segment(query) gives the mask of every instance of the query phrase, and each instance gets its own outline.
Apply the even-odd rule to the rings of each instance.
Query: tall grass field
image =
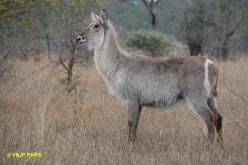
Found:
[[[55,66],[46,59],[20,61],[16,63],[16,76],[7,81],[0,84],[0,164],[15,165],[31,164],[36,165],[66,165],[89,164],[120,164],[125,165],[129,164],[152,165],[158,164],[201,165],[217,164],[244,165],[248,164],[248,58],[235,59],[234,61],[218,62],[220,73],[217,102],[219,111],[223,117],[223,126],[224,148],[222,154],[217,147],[216,151],[208,145],[201,130],[204,124],[187,106],[183,105],[165,109],[157,109],[146,107],[142,110],[137,136],[137,141],[132,145],[128,144],[127,109],[124,103],[109,94],[106,85],[95,69],[94,64],[76,65],[74,72],[74,81],[76,88],[69,93],[66,89],[66,73],[62,66]],[[7,153],[22,153],[37,152],[42,153],[41,157],[9,157]]]

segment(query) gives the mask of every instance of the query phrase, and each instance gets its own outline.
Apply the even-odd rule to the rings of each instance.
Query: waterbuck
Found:
[[[194,111],[206,122],[207,127],[207,136],[212,144],[213,144],[215,128],[216,128],[218,135],[218,140],[222,145],[222,116],[218,113],[214,98],[217,94],[218,67],[209,60],[202,57],[187,57],[163,59],[164,58],[155,58],[140,56],[126,52],[120,47],[116,31],[114,26],[108,18],[106,11],[102,10],[99,16],[91,12],[91,22],[86,30],[83,31],[77,38],[77,42],[80,43],[87,42],[88,48],[90,49],[94,49],[94,59],[97,70],[106,82],[111,93],[125,101],[128,107],[128,120],[129,134],[128,139],[129,143],[133,143],[136,139],[137,126],[138,124],[141,112],[142,106],[163,107],[167,107],[173,105],[181,100],[186,100],[190,107]]]

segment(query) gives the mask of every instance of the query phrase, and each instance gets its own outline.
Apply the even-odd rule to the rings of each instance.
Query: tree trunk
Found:
[[[221,57],[225,59],[229,57],[229,42],[233,35],[234,35],[234,31],[236,31],[235,30],[231,31],[225,34],[225,36],[221,45],[220,51],[221,51],[220,53]]]
[[[220,50],[221,50],[220,54],[222,58],[226,59],[227,58],[229,57],[229,52],[228,43],[226,42],[224,43],[223,43]]]
[[[193,42],[191,42],[187,45],[189,45],[190,55],[191,56],[196,56],[200,54],[202,54],[202,45],[199,43]]]
[[[142,1],[147,9],[149,13],[152,18],[151,22],[152,26],[152,29],[155,30],[156,30],[156,23],[157,25],[156,14],[155,5],[157,4],[159,0],[157,0],[155,3],[154,0],[149,0],[151,1],[146,0],[142,0]]]
[[[63,58],[59,58],[59,61],[60,63],[66,71],[67,73],[67,86],[68,92],[71,92],[73,88],[74,90],[75,86],[74,87],[72,82],[73,78],[73,68],[75,61],[75,50],[77,49],[72,49],[70,52],[69,62],[67,66],[62,59]]]
[[[75,60],[75,49],[73,49],[72,51],[71,49],[69,62],[68,66],[67,75],[67,82],[68,90],[70,93],[73,88],[72,84],[73,74],[73,68]]]
[[[51,59],[51,46],[48,34],[46,36],[46,41],[48,53],[48,58]]]
[[[152,29],[155,30],[156,30],[156,16],[155,12],[152,12],[151,15],[152,19],[151,23],[152,25]]]
[[[48,54],[48,58],[51,59],[51,47],[49,33],[49,28],[47,23],[44,23],[43,26],[43,30],[45,33],[45,38],[44,39],[46,43]]]

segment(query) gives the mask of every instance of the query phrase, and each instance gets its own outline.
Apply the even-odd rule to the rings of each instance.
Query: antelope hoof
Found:
[[[128,143],[131,144],[132,144],[136,141],[136,137],[132,135],[129,135],[128,139]]]

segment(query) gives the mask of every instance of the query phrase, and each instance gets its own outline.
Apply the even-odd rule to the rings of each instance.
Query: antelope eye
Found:
[[[95,24],[94,27],[97,28],[99,27],[99,24]]]

